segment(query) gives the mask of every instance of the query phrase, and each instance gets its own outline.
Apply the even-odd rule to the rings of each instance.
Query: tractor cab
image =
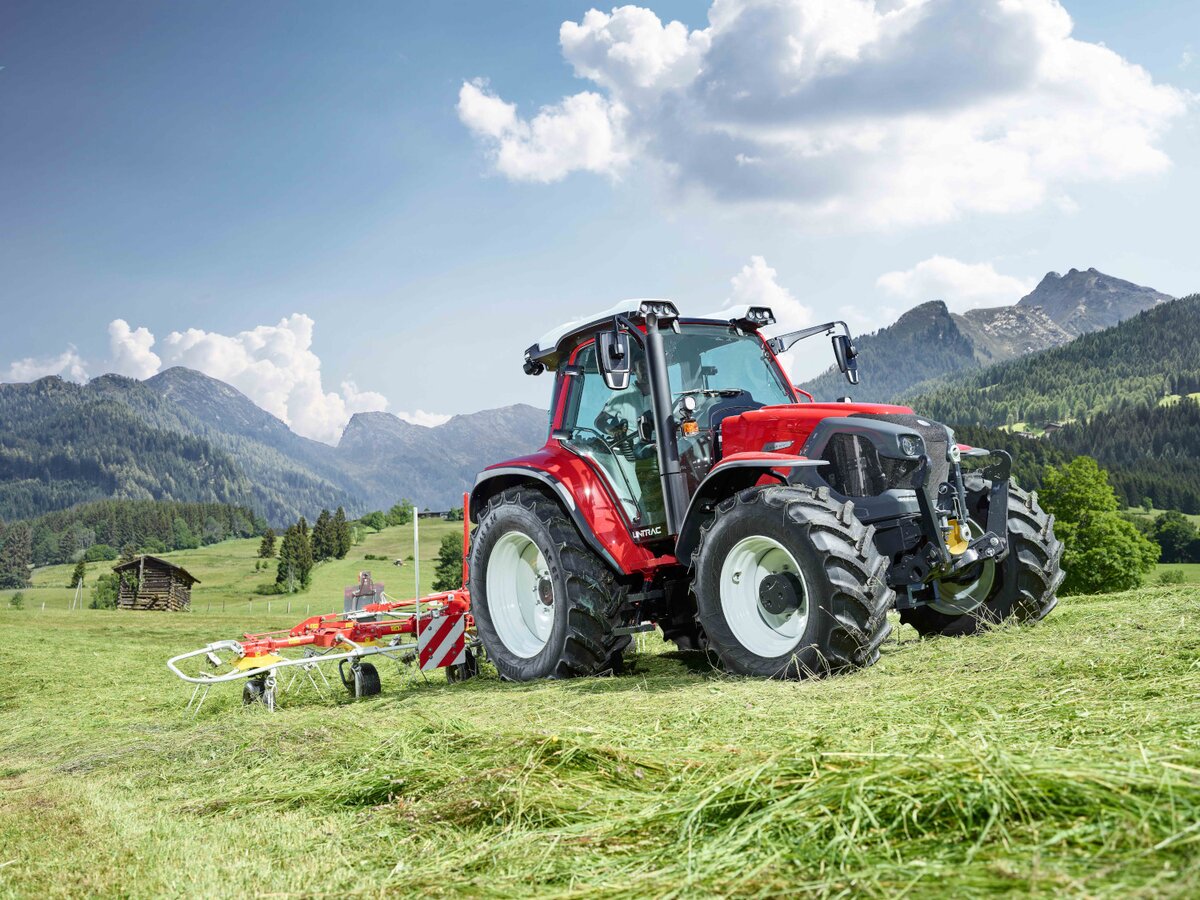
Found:
[[[533,375],[549,369],[557,371],[555,440],[599,469],[628,520],[635,541],[651,542],[679,535],[693,496],[727,453],[790,448],[796,441],[768,439],[752,446],[724,447],[722,429],[725,422],[756,410],[799,404],[800,398],[777,359],[774,347],[783,349],[803,337],[843,330],[834,336],[834,355],[842,369],[856,382],[855,352],[843,323],[830,323],[768,341],[759,330],[776,322],[769,308],[742,306],[695,318],[681,318],[674,304],[664,300],[633,300],[553,330],[526,351],[525,370]],[[851,409],[840,405],[835,411],[846,414]]]

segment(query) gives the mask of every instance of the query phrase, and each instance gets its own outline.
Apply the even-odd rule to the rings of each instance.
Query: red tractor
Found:
[[[1035,497],[1010,484],[1008,454],[958,445],[950,429],[899,406],[841,401],[821,404],[793,387],[776,357],[801,339],[820,334],[830,335],[837,365],[852,384],[858,383],[856,352],[844,322],[834,322],[767,339],[760,331],[775,321],[767,307],[743,307],[700,318],[683,318],[667,300],[637,300],[554,330],[525,352],[525,372],[555,372],[548,441],[537,453],[491,466],[478,476],[468,506],[476,528],[469,560],[472,609],[483,646],[502,677],[518,681],[618,671],[631,635],[657,627],[681,649],[708,650],[731,673],[792,678],[832,673],[872,664],[890,630],[889,609],[924,635],[962,635],[1004,619],[1040,620],[1054,607],[1061,574],[1061,545]]]

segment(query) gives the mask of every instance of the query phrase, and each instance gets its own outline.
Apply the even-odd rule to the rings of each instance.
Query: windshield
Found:
[[[671,390],[676,399],[686,393],[711,394],[746,392],[755,403],[766,405],[795,403],[794,396],[763,342],[755,334],[739,333],[733,326],[682,324],[680,334],[665,330],[663,336]]]

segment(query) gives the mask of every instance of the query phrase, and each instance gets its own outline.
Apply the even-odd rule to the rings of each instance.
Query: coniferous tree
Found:
[[[28,526],[20,522],[16,522],[5,531],[3,546],[0,550],[0,588],[22,588],[29,586],[29,567],[32,561],[32,534]]]
[[[434,591],[445,591],[454,590],[460,587],[462,582],[463,554],[463,543],[461,534],[452,533],[443,536],[439,548],[433,585]]]
[[[311,541],[313,557],[317,561],[323,561],[333,558],[336,552],[336,539],[332,517],[327,509],[322,509],[313,528]]]
[[[276,546],[276,535],[273,529],[267,527],[263,534],[258,553],[259,557],[265,559],[274,557]]]
[[[276,585],[288,592],[306,589],[310,583],[313,564],[312,550],[306,521],[302,517],[297,524],[289,527],[285,532],[280,545],[279,560],[276,576]]]
[[[75,588],[84,584],[86,573],[86,565],[84,560],[80,558],[73,569],[70,581],[70,587]]]
[[[352,540],[350,528],[343,507],[339,506],[334,514],[333,523],[333,528],[335,548],[334,556],[339,559],[345,558],[352,546]]]

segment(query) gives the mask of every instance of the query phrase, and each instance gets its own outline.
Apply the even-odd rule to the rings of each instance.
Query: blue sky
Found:
[[[114,369],[141,376],[175,361],[199,366],[235,384],[304,433],[330,441],[354,408],[450,414],[521,401],[543,404],[550,383],[520,374],[521,351],[552,325],[625,296],[669,296],[700,312],[736,296],[773,298],[798,319],[848,316],[860,328],[880,327],[911,304],[942,295],[957,308],[1013,301],[1047,271],[1090,266],[1178,295],[1200,290],[1193,233],[1200,174],[1194,95],[1199,88],[1200,3],[1067,2],[1075,40],[1110,49],[1048,77],[1064,41],[1053,0],[1025,0],[1026,20],[976,19],[960,4],[952,27],[919,31],[956,4],[933,0],[906,25],[896,12],[913,0],[797,0],[772,11],[752,0],[720,0],[711,24],[706,3],[644,3],[671,32],[587,3],[9,3],[0,8],[0,210],[0,380],[56,371],[78,378]],[[763,40],[790,28],[807,55],[776,64]],[[1118,99],[1096,104],[1115,72],[1127,81]],[[614,40],[639,55],[637,71],[612,50]],[[810,373],[826,360],[799,359],[796,374]],[[926,122],[937,141],[913,134],[912,121]],[[567,100],[584,93],[592,107],[582,113]],[[576,23],[568,44],[559,45],[562,22]],[[944,73],[929,74],[927,60],[946,60]],[[979,141],[961,145],[967,120]],[[990,158],[999,134],[1005,156]],[[1028,51],[1034,33],[1047,50]]]

